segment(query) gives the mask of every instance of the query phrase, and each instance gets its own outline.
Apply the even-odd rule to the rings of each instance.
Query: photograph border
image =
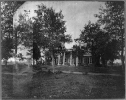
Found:
[[[126,40],[126,1],[125,0],[78,0],[78,1],[77,0],[37,0],[37,1],[66,1],[67,2],[67,1],[77,1],[78,2],[78,1],[91,1],[94,2],[94,1],[105,2],[105,1],[124,1],[124,4],[125,5],[124,8],[125,8],[125,40]],[[0,100],[17,100],[17,99],[2,99],[2,74],[0,74]],[[1,0],[1,3],[2,1],[35,1],[35,0]],[[18,100],[42,100],[42,99],[18,99]],[[0,60],[1,60],[1,43],[0,43]],[[2,35],[1,35],[1,25],[0,25],[0,40]],[[2,67],[0,63],[0,71],[2,73]],[[126,84],[125,84],[125,91],[126,91]],[[126,41],[125,41],[125,47],[126,47]],[[105,100],[105,99],[99,99],[99,100]],[[126,92],[125,92],[125,97],[126,97]],[[125,54],[126,54],[126,50],[125,50]],[[125,72],[126,72],[126,68],[125,68]],[[97,99],[93,99],[93,100],[97,100]],[[111,100],[115,100],[115,99],[111,99]],[[1,12],[0,12],[0,15],[1,15]],[[0,21],[1,21],[1,18],[0,18]],[[126,62],[126,59],[125,59],[125,62]],[[126,77],[125,77],[125,80],[126,80]],[[124,98],[124,100],[126,99]],[[107,98],[106,100],[108,100]],[[118,100],[120,100],[119,98]],[[125,55],[126,58],[126,55]],[[2,6],[0,5],[0,6]],[[125,75],[126,76],[126,74]],[[68,99],[68,100],[70,100]],[[47,100],[48,100],[48,99]],[[76,99],[75,99],[76,100]],[[117,100],[117,99],[116,99]],[[122,99],[121,100],[122,100]]]

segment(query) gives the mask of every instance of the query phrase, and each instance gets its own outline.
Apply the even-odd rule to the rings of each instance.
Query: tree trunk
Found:
[[[54,57],[55,65],[57,64],[57,59],[55,58]]]
[[[100,56],[96,56],[94,62],[95,60],[95,67],[100,67]]]
[[[18,67],[16,59],[17,51],[17,32],[13,32],[15,33],[15,65],[16,73],[18,73]]]
[[[18,75],[18,67],[16,59],[16,52],[15,55],[15,70]]]
[[[7,59],[5,59],[5,67],[7,67]]]
[[[72,64],[72,52],[70,52],[70,67]]]
[[[102,65],[104,68],[106,66],[106,62],[104,58],[105,57],[101,57]]]
[[[33,61],[33,67],[35,63],[34,62],[34,58]]]
[[[94,65],[94,67],[96,62],[95,55],[92,53],[94,52],[91,52],[92,56],[92,62]]]
[[[65,65],[65,53],[64,51],[63,58],[63,65]]]
[[[78,56],[76,56],[76,66],[78,66]]]
[[[52,62],[53,74],[54,72],[54,59],[53,52],[51,54]]]

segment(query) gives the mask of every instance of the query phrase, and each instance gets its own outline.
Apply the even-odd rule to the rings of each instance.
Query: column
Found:
[[[78,66],[78,56],[76,56],[76,66]]]
[[[53,52],[51,55],[52,59],[52,63],[53,73],[55,72],[54,65],[54,59]]]
[[[28,68],[30,68],[30,59],[27,59]]]
[[[60,65],[60,53],[58,56],[58,65]]]
[[[70,53],[70,65],[72,65],[72,50]]]
[[[52,59],[52,66],[54,66],[54,59],[53,55],[51,55]]]
[[[64,51],[63,58],[63,65],[65,65],[65,53]]]
[[[92,56],[90,59],[90,63],[92,64]]]
[[[90,56],[89,58],[89,65],[90,63]]]

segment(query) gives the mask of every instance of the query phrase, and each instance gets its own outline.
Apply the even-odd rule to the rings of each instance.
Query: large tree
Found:
[[[93,24],[95,23],[91,23],[89,20],[89,23],[86,25],[85,26],[83,30],[81,31],[80,38],[75,40],[80,41],[87,44],[86,46],[87,50],[85,50],[91,52],[93,60],[93,64],[94,62],[95,66],[99,66],[100,64],[100,60],[101,58],[102,65],[105,66],[106,66],[108,60],[111,60],[112,61],[117,58],[118,54],[117,50],[117,46],[118,44],[116,40],[111,41],[111,39],[108,33],[101,29],[100,30],[100,25],[97,23]]]
[[[13,53],[12,55],[14,47],[17,47],[13,44],[15,44],[14,41],[14,37],[15,37],[13,33],[13,18],[14,14],[17,9],[23,2],[19,1],[20,2],[16,1],[17,2],[11,1],[5,1],[1,2],[1,31],[2,37],[1,35],[2,50],[2,59],[4,58],[7,62],[8,58],[9,58],[13,56]]]
[[[3,39],[1,43],[2,43],[1,50],[2,50],[1,55],[2,53],[2,59],[5,59],[6,64],[5,62],[6,67],[7,65],[7,60],[11,57],[13,56],[13,48],[14,48],[13,44],[13,40],[10,38],[7,37]]]
[[[117,41],[118,41],[118,45],[119,43],[118,48],[119,46],[118,51],[122,52],[121,53],[120,55],[122,63],[122,68],[124,68],[125,67],[124,62],[124,45],[125,47],[124,42],[125,35],[124,30],[125,30],[124,25],[124,1],[107,1],[109,2],[105,2],[105,8],[103,7],[100,9],[100,13],[99,14],[95,14],[97,15],[95,16],[99,18],[98,22],[102,25],[103,25],[105,30],[109,33],[110,36],[112,41],[113,41],[113,39]]]
[[[36,61],[37,63],[37,61],[41,56],[40,48],[38,47],[37,43],[33,43],[33,59],[37,60]]]
[[[79,38],[77,39],[76,40],[76,41],[80,41],[87,44],[86,47],[87,50],[85,51],[90,51],[92,55],[93,61],[94,64],[95,62],[98,66],[99,63],[100,55],[101,54],[97,53],[96,41],[95,42],[96,37],[95,39],[97,33],[100,31],[100,26],[97,24],[93,24],[89,21],[90,22],[86,25],[85,26],[83,30],[82,30]]]
[[[38,16],[34,17],[35,23],[36,24],[38,28],[36,29],[38,33],[38,37],[36,38],[40,41],[36,42],[38,43],[40,47],[44,48],[48,48],[48,49],[50,52],[52,60],[52,64],[54,67],[54,57],[55,49],[56,49],[62,46],[63,43],[67,42],[71,42],[71,38],[70,35],[65,35],[64,33],[66,32],[65,21],[63,20],[64,16],[62,15],[62,11],[58,12],[54,12],[56,11],[52,8],[48,8],[42,4],[43,5],[38,5],[38,10],[35,10],[35,11],[37,15]],[[38,38],[41,37],[40,39]]]
[[[47,8],[45,5],[41,4],[42,5],[38,5],[38,9],[36,11],[35,9],[36,16],[31,19],[28,16],[28,11],[25,11],[25,14],[22,14],[18,17],[20,17],[19,24],[17,27],[17,32],[18,30],[20,34],[22,41],[21,39],[22,44],[29,48],[34,49],[34,44],[36,44],[39,49],[48,50],[50,52],[52,60],[52,64],[54,67],[54,57],[56,49],[62,47],[62,46],[65,42],[69,42],[68,43],[72,41],[70,35],[66,35],[64,34],[66,30],[65,23],[65,21],[63,19],[62,11],[58,12],[54,12],[56,11],[52,8]]]

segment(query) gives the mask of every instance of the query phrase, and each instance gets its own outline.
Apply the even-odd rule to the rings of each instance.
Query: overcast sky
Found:
[[[62,10],[62,14],[64,15],[64,20],[66,21],[66,25],[67,31],[65,34],[70,34],[72,35],[72,39],[78,38],[85,24],[87,24],[89,20],[92,22],[96,22],[97,19],[94,16],[94,14],[98,14],[100,6],[104,6],[104,2],[92,1],[93,2],[85,1],[27,1],[29,2],[25,2],[17,11],[14,17],[14,21],[17,20],[18,20],[18,16],[19,14],[24,12],[24,10],[30,10],[31,14],[30,12],[30,17],[35,16],[34,10],[37,9],[37,5],[41,4],[42,3],[48,7],[53,7],[53,8],[56,12],[60,12],[58,11]],[[74,42],[70,44],[65,44],[66,48],[71,48],[73,46]]]

